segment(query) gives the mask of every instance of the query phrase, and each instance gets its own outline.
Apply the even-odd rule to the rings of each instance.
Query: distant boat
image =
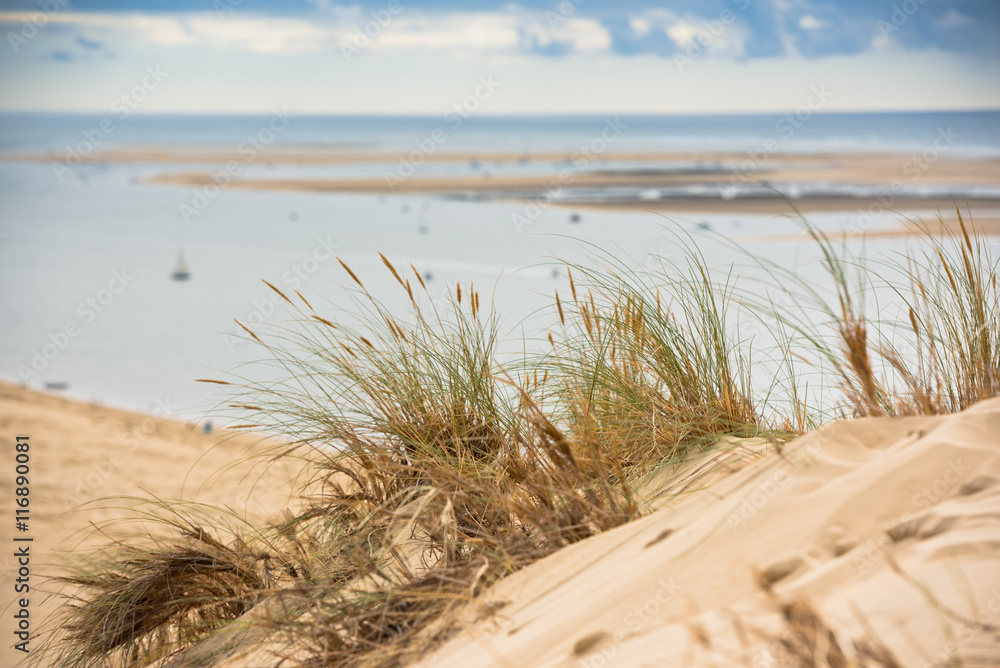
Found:
[[[171,274],[171,278],[176,281],[185,281],[191,278],[191,273],[182,252],[178,254],[178,262],[175,271]]]

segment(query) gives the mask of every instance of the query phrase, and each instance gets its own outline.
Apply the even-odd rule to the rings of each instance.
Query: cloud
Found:
[[[829,26],[829,22],[817,18],[810,14],[805,14],[798,19],[798,28],[805,30],[818,30]]]
[[[277,54],[282,53],[313,53],[332,48],[341,32],[300,19],[230,16],[222,18],[209,14],[195,14],[184,18],[184,26],[193,41],[206,43],[216,48],[245,50],[257,53]]]
[[[783,29],[786,35],[787,44],[801,55],[811,59],[834,55],[857,54],[871,49],[877,33],[877,23],[869,17],[846,11],[841,7],[800,2],[784,13]]]
[[[678,20],[666,28],[666,34],[680,47],[685,47],[692,43],[701,28],[699,25],[690,22]]]
[[[744,21],[732,12],[727,12],[713,18],[706,19],[694,15],[676,16],[668,16],[661,19],[665,25],[663,31],[676,45],[680,51],[687,55],[707,53],[717,57],[742,59],[746,52],[747,30]]]
[[[210,48],[269,54],[331,53],[361,41],[369,53],[432,53],[448,55],[536,55],[554,57],[609,53],[625,56],[651,55],[666,58],[700,43],[699,33],[728,13],[732,17],[721,36],[714,36],[708,49],[713,56],[742,60],[796,54],[810,58],[855,54],[891,43],[899,47],[997,55],[1000,50],[1000,2],[981,0],[957,0],[944,8],[926,2],[889,36],[879,33],[879,22],[890,21],[895,3],[872,3],[866,0],[673,0],[667,9],[651,0],[619,0],[614,4],[566,0],[560,3],[544,0],[485,0],[473,9],[458,0],[408,0],[385,22],[374,18],[388,14],[386,0],[353,0],[350,5],[330,0],[224,0],[236,9],[216,13],[208,0],[74,0],[72,7],[49,16],[53,35],[62,29],[72,35],[87,31],[72,47],[96,51],[132,38],[154,45],[177,46],[198,45]],[[26,11],[0,11],[0,23],[28,22],[39,13],[29,9],[29,0],[13,0]]]
[[[46,25],[79,27],[95,31],[104,31],[130,34],[160,44],[188,44],[196,41],[184,24],[184,20],[180,16],[136,13],[110,13],[56,12],[46,16]],[[0,23],[9,24],[34,24],[39,12],[28,12],[2,11],[0,15]]]
[[[517,18],[512,16],[475,13],[466,15],[421,16],[401,17],[393,20],[373,39],[372,51],[483,52],[499,52],[516,51],[522,36]],[[347,33],[353,39],[362,34],[362,30],[355,28]]]
[[[676,45],[667,35],[665,31],[650,18],[645,16],[633,16],[628,18],[618,19],[606,19],[601,23],[611,38],[611,50],[619,55],[628,56],[644,54],[650,54],[658,56],[670,56],[676,52]]]
[[[543,23],[529,16],[519,24],[519,32],[533,44],[535,51],[549,55],[566,55],[570,53],[592,54],[609,51],[612,44],[612,39],[606,28],[598,22],[591,19],[569,18],[560,23]]]
[[[321,20],[302,18],[210,13],[166,14],[119,13],[58,13],[49,18],[51,23],[83,28],[104,34],[123,33],[156,44],[173,46],[203,44],[214,48],[244,50],[257,53],[312,53],[337,50],[344,44],[370,44],[372,52],[399,51],[505,53],[521,52],[560,55],[609,51],[612,40],[606,29],[597,20],[574,17],[547,17],[541,12],[468,13],[430,14],[414,13],[394,16],[380,23],[358,8],[332,7]],[[19,23],[32,17],[29,12],[0,12],[0,23]],[[99,48],[102,42],[78,38],[77,43],[86,48]]]
[[[644,17],[632,17],[628,19],[628,26],[635,35],[641,38],[648,34],[650,31],[650,21]]]

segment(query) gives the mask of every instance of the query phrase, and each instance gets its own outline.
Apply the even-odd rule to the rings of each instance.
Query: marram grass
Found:
[[[642,514],[650,471],[665,471],[668,494],[672,467],[723,447],[727,437],[787,438],[832,415],[808,403],[821,389],[798,391],[793,365],[819,369],[838,398],[835,413],[861,416],[951,413],[1000,392],[1000,293],[989,245],[962,219],[960,234],[941,239],[927,234],[921,255],[901,259],[884,276],[848,255],[808,224],[830,278],[833,300],[782,267],[760,261],[790,297],[785,308],[740,291],[735,280],[715,281],[695,246],[683,243],[681,260],[649,271],[597,251],[589,263],[569,266],[569,287],[555,296],[545,350],[501,363],[501,319],[473,286],[457,285],[446,304],[435,306],[417,270],[383,261],[408,307],[393,311],[366,288],[361,276],[341,262],[352,287],[350,309],[318,312],[303,295],[277,292],[298,314],[288,326],[268,332],[245,330],[283,372],[280,382],[206,381],[234,385],[234,407],[247,425],[284,435],[287,443],[273,457],[306,457],[312,470],[298,512],[269,527],[228,529],[213,524],[209,513],[164,503],[155,514],[164,530],[144,541],[117,542],[95,564],[66,580],[73,594],[43,656],[61,666],[200,666],[227,647],[221,636],[238,619],[258,630],[276,666],[400,666],[450,637],[459,627],[460,611],[495,581],[567,545],[628,522]],[[810,608],[782,603],[790,634],[785,647],[794,665],[806,665],[822,644],[828,665],[847,665],[833,634]],[[778,350],[769,352],[789,373],[756,392],[752,380],[759,355],[727,320],[738,305],[777,331]],[[876,283],[894,292],[905,310],[903,319],[870,314],[861,287]],[[867,665],[893,665],[891,659],[870,648]],[[792,387],[779,402],[774,387],[784,383]]]

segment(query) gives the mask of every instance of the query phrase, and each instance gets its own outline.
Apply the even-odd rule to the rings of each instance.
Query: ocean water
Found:
[[[767,139],[777,140],[782,151],[869,151],[873,150],[920,151],[933,142],[940,132],[950,130],[958,136],[954,149],[959,154],[1000,155],[1000,111],[815,114],[807,110],[793,110],[784,114],[669,116],[526,116],[504,117],[448,114],[440,116],[291,116],[289,125],[279,135],[282,144],[396,151],[408,151],[438,128],[449,136],[442,149],[523,151],[572,150],[600,135],[609,120],[623,125],[614,150],[693,150],[738,151],[758,149]],[[100,127],[101,120],[109,120],[115,128],[102,136],[102,147],[174,145],[234,146],[266,125],[270,116],[132,115],[125,117],[111,112],[105,115],[0,113],[0,150],[62,150],[86,139],[83,133]]]
[[[579,210],[580,222],[571,220],[571,208],[542,206],[526,225],[524,202],[464,200],[428,196],[261,192],[223,188],[196,216],[185,218],[180,210],[196,196],[194,188],[145,184],[144,177],[205,166],[85,163],[60,174],[49,162],[0,161],[0,377],[37,388],[56,383],[69,396],[142,410],[165,412],[191,420],[223,420],[224,393],[192,380],[235,371],[247,377],[266,377],[265,351],[246,342],[233,318],[262,331],[288,323],[289,314],[260,279],[286,290],[299,290],[319,309],[340,318],[351,309],[346,275],[334,257],[345,260],[374,292],[401,306],[402,295],[376,254],[419,268],[435,298],[471,281],[502,315],[513,348],[526,336],[540,340],[554,321],[551,293],[566,290],[566,274],[554,258],[580,262],[599,249],[648,267],[681,254],[673,240],[678,235],[696,240],[719,277],[754,281],[741,247],[823,281],[813,247],[794,238],[795,222],[774,216],[708,215],[669,218],[652,213]],[[448,131],[440,150],[571,151],[600,135],[609,121],[626,125],[610,150],[700,150],[751,151],[773,137],[785,152],[828,150],[921,152],[944,131],[958,136],[952,151],[969,156],[1000,156],[1000,112],[906,114],[837,114],[809,116],[786,138],[790,120],[783,115],[684,117],[467,118],[457,125],[442,117],[293,117],[275,144],[352,148],[406,154],[440,127]],[[266,125],[268,117],[16,115],[0,115],[0,153],[51,152],[56,161],[89,143],[105,148],[136,146],[236,146]],[[248,164],[244,174],[282,176],[381,175],[399,165],[395,161],[384,164],[317,166]],[[427,174],[532,171],[541,166],[429,163],[420,167]],[[830,231],[844,227],[847,214],[811,215],[813,222]],[[864,251],[873,255],[900,250],[903,242],[872,240]],[[182,251],[193,275],[188,282],[170,280]],[[892,225],[892,215],[883,215],[874,225]],[[96,131],[109,118],[114,130]]]

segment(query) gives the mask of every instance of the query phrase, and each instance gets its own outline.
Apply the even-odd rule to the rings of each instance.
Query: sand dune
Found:
[[[806,601],[815,606],[845,648],[882,643],[906,666],[942,666],[959,654],[967,667],[1000,664],[1000,415],[1000,399],[993,399],[957,415],[925,418],[866,419],[830,424],[779,449],[753,441],[717,457],[705,476],[706,461],[698,462],[699,475],[686,478],[682,495],[668,496],[645,518],[573,545],[501,581],[467,609],[465,629],[420,664],[428,667],[779,666],[786,627],[777,608],[783,602]],[[0,384],[0,428],[6,443],[17,433],[31,433],[36,470],[33,491],[38,562],[57,563],[61,551],[73,545],[72,534],[91,520],[121,517],[125,509],[67,513],[60,499],[93,472],[126,435],[145,425],[143,439],[91,496],[149,492],[176,496],[182,489],[206,502],[230,503],[248,490],[247,469],[242,467],[204,488],[202,482],[254,444],[247,434],[225,440],[204,436],[187,425],[74,402]],[[247,504],[251,517],[262,518],[277,511],[288,499],[294,468],[270,468]],[[243,632],[248,646],[217,665],[232,668],[275,664],[264,634]],[[34,608],[39,620],[53,609],[50,600]],[[3,478],[4,498],[9,498],[9,479]]]
[[[151,494],[166,499],[178,498],[244,510],[250,518],[261,519],[277,515],[289,500],[297,468],[289,463],[262,466],[260,460],[248,460],[246,456],[261,452],[267,445],[259,436],[222,431],[207,436],[193,425],[65,399],[0,382],[0,434],[6,455],[0,489],[8,519],[0,532],[5,555],[0,561],[0,585],[3,589],[3,645],[0,649],[0,665],[10,666],[25,657],[11,647],[13,584],[18,567],[9,546],[13,545],[13,444],[16,435],[31,435],[31,521],[28,535],[34,538],[31,544],[31,612],[34,635],[30,648],[37,648],[38,631],[46,626],[45,620],[55,608],[58,600],[45,594],[54,588],[44,578],[67,573],[66,565],[78,562],[72,551],[97,544],[88,525],[133,516],[134,503],[124,499],[105,501],[78,508],[81,504],[118,496]]]
[[[1000,658],[1000,399],[993,399],[958,415],[932,418],[868,419],[829,425],[788,445],[781,454],[770,452],[702,491],[639,521],[595,537],[553,555],[499,583],[477,607],[496,611],[488,620],[472,625],[420,665],[434,668],[476,666],[779,666],[781,625],[775,600],[808,599],[844,638],[878,637],[905,666],[944,666],[953,654],[961,654],[965,666],[996,666]],[[770,583],[773,597],[760,586],[760,579]]]

